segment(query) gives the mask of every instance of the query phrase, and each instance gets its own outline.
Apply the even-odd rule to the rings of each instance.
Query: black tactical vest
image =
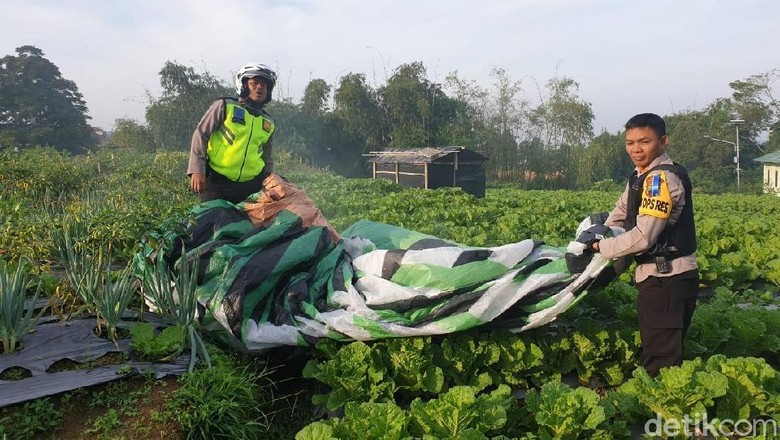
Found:
[[[665,253],[666,259],[670,260],[694,253],[697,247],[696,242],[692,198],[692,185],[686,170],[683,166],[675,164],[661,164],[647,171],[638,177],[635,171],[629,179],[629,188],[627,204],[627,213],[623,226],[626,231],[635,228],[642,196],[643,184],[646,178],[651,172],[661,170],[674,173],[681,179],[685,190],[685,204],[681,213],[675,224],[668,224],[657,240],[648,251],[635,257],[636,262],[641,264],[654,261],[654,254],[662,249],[668,249]]]

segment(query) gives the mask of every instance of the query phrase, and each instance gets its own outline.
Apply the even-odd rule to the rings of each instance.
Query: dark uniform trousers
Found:
[[[681,364],[683,356],[683,341],[691,322],[698,296],[698,270],[694,270],[667,277],[657,277],[651,276],[637,284],[639,294],[638,300],[639,323],[642,346],[640,362],[650,376],[656,376],[660,368]]]
[[[252,179],[246,182],[235,182],[220,174],[211,169],[208,169],[207,176],[206,189],[199,194],[200,201],[204,202],[216,199],[224,199],[236,204],[243,201],[251,194],[261,191],[263,188],[262,184],[268,173],[264,172]]]

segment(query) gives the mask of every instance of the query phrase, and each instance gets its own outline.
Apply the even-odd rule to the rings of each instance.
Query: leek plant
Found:
[[[121,272],[116,280],[113,282],[110,270],[107,266],[103,277],[104,281],[99,293],[95,296],[98,319],[98,331],[101,331],[101,323],[105,324],[108,338],[112,340],[116,344],[117,339],[116,328],[135,292],[133,284],[133,279],[130,267],[125,268]]]
[[[0,260],[0,337],[4,353],[14,353],[24,337],[37,323],[37,317],[33,317],[36,302],[38,298],[39,288],[35,293],[26,310],[25,305],[27,294],[28,276],[26,270],[26,265],[20,262],[13,274],[5,261]]]
[[[207,367],[211,369],[211,362],[205,345],[196,327],[197,323],[195,316],[197,304],[197,291],[198,259],[191,265],[187,260],[186,252],[182,252],[182,258],[178,261],[176,273],[173,277],[162,253],[158,254],[153,272],[148,276],[144,277],[145,297],[155,308],[158,313],[172,321],[172,325],[178,325],[185,329],[190,350],[190,356],[189,371],[193,371],[198,354],[206,363]]]
[[[60,263],[64,269],[68,280],[83,306],[74,313],[84,312],[93,313],[96,317],[98,333],[102,333],[103,324],[107,328],[107,337],[116,343],[117,338],[116,329],[134,293],[133,279],[130,267],[125,268],[114,281],[110,267],[111,261],[110,252],[101,246],[96,251],[86,248],[84,244],[88,236],[84,223],[77,221],[62,221],[62,227],[53,231],[52,238]]]
[[[88,235],[85,225],[81,221],[63,221],[60,228],[55,229],[51,235],[53,245],[60,264],[64,270],[67,278],[76,294],[84,306],[76,312],[79,313],[85,310],[92,313],[97,313],[97,300],[96,295],[104,283],[105,275],[103,271],[106,261],[102,248],[96,253],[88,251],[84,245]]]

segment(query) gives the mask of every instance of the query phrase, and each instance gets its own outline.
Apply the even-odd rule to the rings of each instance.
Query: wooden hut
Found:
[[[377,151],[367,154],[368,160],[372,165],[372,174],[374,179],[388,179],[405,186],[410,187],[433,189],[443,187],[460,187],[466,192],[478,197],[485,197],[485,175],[484,162],[489,159],[478,153],[459,146],[447,146],[410,149]]]

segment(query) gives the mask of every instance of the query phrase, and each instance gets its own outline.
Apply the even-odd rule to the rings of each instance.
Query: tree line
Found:
[[[482,153],[490,159],[486,164],[488,179],[495,182],[512,182],[526,188],[565,189],[618,189],[632,168],[624,148],[623,133],[593,132],[594,115],[591,104],[581,97],[576,79],[558,75],[541,84],[534,82],[527,88],[502,68],[492,69],[488,88],[452,72],[441,84],[431,80],[422,61],[397,66],[382,84],[370,84],[363,73],[347,73],[332,84],[320,78],[310,80],[299,102],[289,98],[278,99],[282,88],[277,86],[275,99],[267,107],[277,123],[275,151],[347,176],[366,176],[369,169],[363,155],[369,152],[388,149],[460,145]],[[729,83],[733,95],[715,100],[704,108],[665,115],[675,161],[687,166],[698,189],[709,193],[734,190],[734,152],[735,128],[728,121],[741,120],[739,131],[743,190],[761,191],[761,175],[754,158],[780,148],[780,102],[773,96],[773,85],[780,75],[780,68]],[[61,77],[58,69],[34,46],[22,46],[13,54],[0,59],[0,146],[48,145],[77,152],[96,144],[87,122],[86,105],[75,84]],[[117,119],[110,147],[145,151],[188,149],[192,131],[208,105],[218,97],[236,95],[229,83],[206,71],[167,60],[159,72],[161,92],[157,97],[149,92],[144,121]]]

